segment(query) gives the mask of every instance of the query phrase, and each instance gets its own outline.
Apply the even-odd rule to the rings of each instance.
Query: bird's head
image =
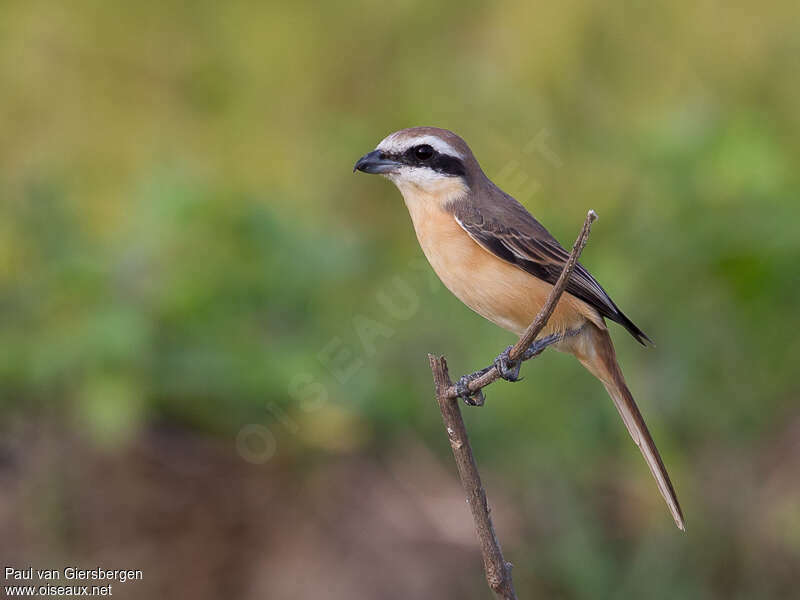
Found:
[[[394,132],[382,140],[375,150],[361,157],[356,163],[353,169],[372,174],[380,174],[391,180],[400,190],[407,202],[422,196],[444,203],[467,192],[477,173],[482,173],[471,151],[462,138],[447,130],[431,127],[415,127]]]

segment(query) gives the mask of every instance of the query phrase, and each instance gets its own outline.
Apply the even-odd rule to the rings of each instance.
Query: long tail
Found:
[[[617,361],[615,352],[609,333],[591,324],[587,324],[572,346],[572,351],[581,363],[593,374],[603,382],[631,436],[639,448],[679,529],[685,531],[684,517],[667,471],[643,418],[625,381]]]

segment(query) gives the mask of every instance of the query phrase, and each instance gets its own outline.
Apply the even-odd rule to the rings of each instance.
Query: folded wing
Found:
[[[493,216],[492,211],[478,211],[466,206],[454,206],[454,215],[459,225],[481,246],[498,257],[553,285],[561,272],[569,254],[547,230],[514,199],[504,194],[506,200],[513,202],[502,215],[503,222]],[[622,325],[641,343],[652,342],[616,305],[595,278],[579,263],[574,270],[566,288],[568,292],[596,308],[600,314]]]

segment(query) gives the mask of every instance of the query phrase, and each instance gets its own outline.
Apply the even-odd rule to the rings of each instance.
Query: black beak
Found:
[[[357,170],[371,174],[380,174],[389,172],[397,168],[401,163],[388,158],[381,151],[375,150],[365,155],[358,160],[354,166],[353,173]]]

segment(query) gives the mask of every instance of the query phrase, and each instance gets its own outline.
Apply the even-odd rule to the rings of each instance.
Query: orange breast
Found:
[[[407,203],[420,245],[432,267],[447,288],[471,309],[501,327],[518,335],[522,333],[535,317],[552,289],[551,285],[500,259],[475,242],[457,222],[452,214],[432,203],[418,197]],[[571,294],[565,292],[542,335],[578,328],[589,320],[605,330],[605,325],[596,310]]]

